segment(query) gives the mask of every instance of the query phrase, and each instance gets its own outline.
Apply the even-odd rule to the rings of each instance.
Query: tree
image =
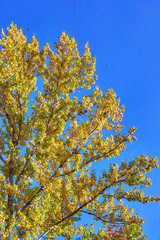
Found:
[[[152,184],[146,174],[153,168],[158,167],[157,158],[141,155],[130,161],[122,161],[119,165],[114,163],[114,158],[119,156],[120,152],[125,150],[127,144],[137,139],[134,135],[137,128],[133,127],[127,132],[123,131],[122,119],[125,106],[120,105],[120,100],[112,89],[107,90],[105,94],[95,85],[95,68],[96,58],[91,56],[88,44],[85,45],[84,54],[79,54],[75,40],[62,32],[58,42],[55,46],[55,54],[47,43],[41,51],[34,35],[29,43],[21,30],[17,28],[12,22],[5,35],[2,29],[0,44],[0,115],[1,119],[0,136],[0,204],[0,239],[7,239],[54,239],[61,235],[66,239],[70,239],[74,235],[87,239],[107,239],[112,229],[112,235],[122,229],[125,237],[136,235],[136,239],[144,239],[141,227],[143,220],[137,215],[133,215],[133,210],[124,204],[128,201],[138,201],[144,203],[151,201],[159,201],[160,197],[145,196],[142,190]],[[90,226],[86,226],[82,223],[78,225],[79,220],[86,215],[93,217],[93,221]],[[104,170],[100,176],[94,168],[97,162],[104,160]],[[103,226],[96,235],[92,231],[97,220],[101,221]],[[121,227],[116,230],[116,225],[120,223]]]

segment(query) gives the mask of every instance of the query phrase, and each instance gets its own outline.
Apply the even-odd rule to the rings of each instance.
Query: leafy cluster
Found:
[[[85,45],[84,54],[80,56],[75,40],[62,32],[58,42],[55,46],[55,53],[47,43],[43,49],[39,51],[39,42],[33,35],[31,42],[27,42],[26,35],[12,23],[5,34],[2,29],[0,44],[0,169],[0,239],[7,239],[50,239],[54,239],[61,235],[67,240],[77,235],[78,239],[120,239],[122,232],[125,239],[145,239],[141,227],[143,219],[133,213],[133,209],[127,207],[123,202],[130,201],[138,201],[144,203],[151,201],[159,201],[160,197],[145,196],[142,190],[152,184],[146,175],[153,168],[158,167],[157,159],[146,155],[142,155],[129,162],[123,161],[119,165],[112,163],[114,157],[119,156],[121,151],[125,150],[127,144],[137,139],[134,135],[136,128],[132,127],[126,134],[122,133],[123,126],[122,121],[124,106],[120,104],[120,100],[112,89],[107,90],[105,94],[95,85],[95,68],[96,58],[91,56],[88,44]],[[94,225],[77,224],[86,215],[92,216],[94,222],[101,221],[104,227],[97,234],[93,233]],[[96,172],[92,164],[100,160],[104,160],[104,170],[100,176]],[[88,91],[89,95],[83,95]],[[113,229],[118,226],[118,230]]]

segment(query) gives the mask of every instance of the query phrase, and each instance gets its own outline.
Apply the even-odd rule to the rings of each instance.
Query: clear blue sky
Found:
[[[53,43],[58,41],[58,36],[64,31],[71,36],[74,35],[81,53],[83,49],[84,43],[88,41],[92,54],[96,56],[97,60],[97,73],[99,76],[97,84],[103,91],[112,87],[120,98],[122,103],[126,106],[124,118],[124,123],[127,129],[133,125],[138,128],[137,133],[138,141],[129,146],[127,151],[121,155],[122,158],[147,153],[151,156],[156,156],[160,158],[160,0],[65,0],[13,0],[0,0],[0,27],[5,29],[12,21],[17,24],[18,28],[22,27],[25,33],[30,37],[32,33],[36,33],[36,37],[40,42],[41,48],[47,42],[53,46]],[[160,240],[160,204],[151,203],[147,205],[134,204],[137,213],[138,210],[140,216],[146,219],[144,226],[145,233],[148,235],[148,240]],[[160,194],[160,169],[155,169],[150,175],[153,181],[152,187],[145,192],[155,195]],[[110,65],[109,69],[105,65]],[[30,31],[26,30],[30,27]]]

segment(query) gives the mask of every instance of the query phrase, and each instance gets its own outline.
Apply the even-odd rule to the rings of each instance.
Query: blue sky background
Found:
[[[147,153],[151,156],[156,156],[160,159],[160,57],[160,0],[122,0],[60,0],[42,0],[0,0],[0,28],[5,29],[13,21],[19,28],[23,28],[25,34],[31,37],[32,33],[36,33],[36,38],[39,40],[41,48],[47,41],[51,46],[58,41],[58,37],[64,31],[70,36],[74,36],[78,44],[79,51],[82,53],[84,44],[88,41],[92,54],[97,57],[96,72],[99,75],[97,83],[103,91],[112,87],[120,98],[122,103],[126,106],[123,122],[127,129],[134,125],[138,128],[136,136],[139,140],[128,146],[127,151],[121,154],[121,158],[133,156],[134,157],[142,153]],[[144,230],[147,235],[149,240],[160,240],[160,204],[150,203],[146,205],[138,204],[132,205],[141,217],[145,218]],[[149,194],[156,195],[160,194],[160,169],[154,169],[150,175],[153,183],[152,187],[146,191]],[[105,66],[110,64],[110,68]],[[30,31],[26,30],[30,27]]]

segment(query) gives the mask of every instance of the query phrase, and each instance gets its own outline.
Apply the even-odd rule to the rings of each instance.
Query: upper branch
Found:
[[[16,183],[17,185],[20,180],[21,176],[23,176],[29,164],[30,160],[34,153],[34,149],[35,151],[40,144],[40,141],[36,143],[33,147],[31,151],[31,153],[29,157],[27,159],[25,163],[18,176],[17,177],[15,184]],[[52,112],[50,117],[49,118],[46,128],[45,134],[44,138],[46,136],[49,128],[50,122],[51,120],[56,107],[55,104],[56,99],[54,99],[54,104]],[[19,133],[20,133],[21,125],[20,125],[19,129]]]
[[[18,93],[18,102],[21,114],[20,116],[19,127],[18,136],[17,140],[16,145],[18,145],[20,138],[22,127],[23,116],[22,115],[22,108],[20,100],[20,97]]]

